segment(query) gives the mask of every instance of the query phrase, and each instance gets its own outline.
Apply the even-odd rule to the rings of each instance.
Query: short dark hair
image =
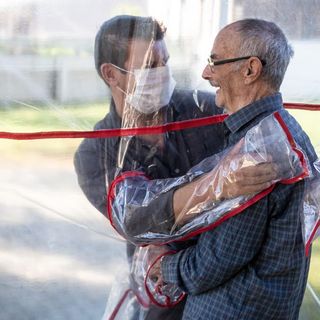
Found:
[[[104,63],[111,63],[121,68],[124,68],[124,64],[128,57],[128,50],[131,39],[141,39],[147,41],[152,41],[162,40],[166,30],[163,25],[153,18],[151,17],[145,17],[125,15],[120,15],[104,22],[100,28],[96,36],[95,41],[94,53],[95,65],[97,72],[101,76],[100,66]]]

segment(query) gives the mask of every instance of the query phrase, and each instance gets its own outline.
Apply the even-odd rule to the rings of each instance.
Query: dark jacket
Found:
[[[102,213],[107,217],[106,206],[107,191],[112,181],[120,174],[127,171],[138,170],[144,172],[150,179],[159,179],[176,177],[184,174],[192,167],[205,158],[222,150],[224,143],[223,125],[219,124],[165,133],[165,150],[159,150],[154,146],[147,143],[140,137],[132,137],[125,152],[124,163],[116,163],[119,152],[119,147],[125,138],[91,139],[84,139],[77,151],[74,158],[74,163],[80,186],[90,202]],[[176,90],[173,95],[169,104],[165,109],[165,118],[167,123],[192,119],[221,114],[222,110],[214,106],[214,95],[204,92],[199,92]],[[161,217],[150,214],[152,208],[140,208],[139,219],[149,224],[159,225],[159,221],[172,218],[172,204],[173,190],[155,201],[152,206],[163,213]],[[117,115],[113,102],[111,102],[110,112],[100,121],[95,126],[95,130],[121,128],[121,118]]]

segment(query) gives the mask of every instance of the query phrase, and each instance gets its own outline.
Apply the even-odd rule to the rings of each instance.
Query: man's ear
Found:
[[[102,77],[107,84],[111,87],[117,86],[118,84],[118,71],[112,64],[108,63],[104,63],[100,66],[100,70]]]
[[[250,57],[252,58],[249,58],[246,64],[246,66],[244,70],[245,84],[250,84],[257,80],[260,76],[262,72],[262,68],[263,68],[262,64],[259,58],[255,57]]]

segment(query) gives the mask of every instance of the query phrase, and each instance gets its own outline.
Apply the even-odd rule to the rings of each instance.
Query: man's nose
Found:
[[[207,64],[202,73],[202,78],[206,80],[210,80],[212,73],[211,69],[209,65],[210,64]]]

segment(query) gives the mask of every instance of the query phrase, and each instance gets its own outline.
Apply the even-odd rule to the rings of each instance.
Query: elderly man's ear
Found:
[[[103,63],[100,67],[100,69],[102,77],[107,84],[111,87],[115,87],[118,85],[119,79],[119,73],[120,71],[115,68],[112,64],[108,63]]]
[[[257,58],[255,57],[251,57],[247,62],[246,66],[243,72],[244,72],[245,85],[246,84],[250,84],[257,80],[260,76],[262,72],[262,68],[263,68],[261,61]]]

